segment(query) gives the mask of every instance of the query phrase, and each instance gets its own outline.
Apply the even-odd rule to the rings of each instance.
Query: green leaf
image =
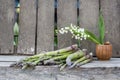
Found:
[[[105,31],[105,28],[104,19],[102,14],[100,10],[99,23],[98,22],[99,30],[99,39],[101,44],[105,43],[104,42],[104,38],[105,34],[104,35]]]
[[[88,40],[90,40],[95,43],[97,44],[101,44],[98,38],[91,32],[87,30],[85,30],[85,32],[88,36],[89,34]]]
[[[14,35],[18,35],[19,33],[19,27],[17,23],[18,22],[15,22],[14,29]]]

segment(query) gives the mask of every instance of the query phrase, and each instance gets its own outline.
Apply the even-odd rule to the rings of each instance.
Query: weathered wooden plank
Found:
[[[112,43],[113,47],[113,57],[120,57],[120,0],[101,0],[101,6],[105,22],[106,27],[106,31],[105,38],[106,36],[106,41],[110,41]]]
[[[80,22],[79,22],[81,27],[82,27],[89,30],[90,31],[91,31],[97,35],[98,35],[98,23],[99,9],[99,0],[80,0],[80,9],[79,7],[80,10],[79,11],[80,15],[79,13],[80,17]],[[85,41],[86,42],[82,42],[82,48],[85,48],[89,50],[87,51],[91,51],[94,52],[95,55],[95,44],[91,42]]]
[[[41,52],[42,51],[49,51],[54,50],[54,0],[39,0],[38,5],[38,20],[37,35],[37,53]]]
[[[18,47],[18,53],[29,54],[33,54],[35,50],[35,36],[36,22],[36,0],[20,0],[20,6],[21,10],[20,15],[20,21],[19,19],[20,23],[20,30],[19,39],[18,44],[19,42]]]
[[[12,64],[16,62],[0,62],[0,67],[8,67]]]
[[[8,55],[0,55],[0,62],[13,62],[18,61],[27,57],[29,56],[20,56],[16,55],[18,56]]]
[[[0,0],[0,53],[4,54],[13,53],[13,32],[14,18],[14,8],[15,4],[14,6],[14,0]]]
[[[58,10],[57,14],[58,12],[57,16],[58,20],[57,25],[58,23],[58,29],[62,28],[63,27],[69,26],[71,23],[77,25],[77,0],[58,0]],[[69,46],[74,43],[73,42],[73,41],[70,34],[67,34],[63,35],[58,35],[58,48],[62,48],[68,46]]]

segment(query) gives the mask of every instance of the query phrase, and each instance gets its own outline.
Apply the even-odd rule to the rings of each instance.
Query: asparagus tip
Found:
[[[77,50],[78,49],[78,45],[76,44],[75,44],[70,47],[74,50]]]
[[[61,71],[68,65],[66,64],[65,64],[61,66],[60,71]]]

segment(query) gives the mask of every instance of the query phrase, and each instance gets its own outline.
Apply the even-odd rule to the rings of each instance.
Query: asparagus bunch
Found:
[[[34,70],[35,66],[40,65],[59,65],[60,69],[61,70],[62,70],[67,66],[70,68],[72,68],[76,66],[80,66],[89,62],[92,60],[92,54],[87,54],[87,53],[86,49],[80,50],[78,49],[78,45],[75,44],[75,45],[70,46],[65,48],[54,51],[42,53],[32,56],[26,58],[15,63],[10,66],[13,67],[18,67],[22,69],[33,68]]]
[[[78,50],[78,45],[75,44],[75,45],[70,46],[65,48],[54,51],[47,52],[38,54],[33,56],[28,57],[15,63],[10,66],[11,67],[19,67],[23,69],[29,68],[33,68],[37,65],[43,65],[51,63],[58,64],[59,62],[59,65],[61,61],[61,63],[64,62],[65,58],[70,54],[71,54],[76,51]]]

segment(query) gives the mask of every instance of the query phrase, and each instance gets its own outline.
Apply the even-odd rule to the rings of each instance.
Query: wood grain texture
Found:
[[[9,54],[13,53],[13,32],[14,18],[14,8],[15,4],[14,6],[14,0],[0,0],[0,53],[5,54],[11,53]]]
[[[20,3],[21,10],[20,15],[20,21],[19,19],[20,23],[20,29],[19,40],[18,44],[19,42],[18,47],[18,53],[29,54],[33,54],[35,49],[35,36],[36,22],[36,1],[34,0],[21,0]]]
[[[101,0],[101,4],[102,12],[104,17],[105,23],[105,27],[106,31],[105,38],[106,41],[110,41],[113,46],[113,57],[120,57],[120,0]]]
[[[58,20],[57,25],[58,23],[58,29],[62,28],[63,27],[70,26],[71,23],[75,25],[77,25],[77,0],[58,0],[58,9],[57,14],[58,12],[57,16]],[[71,34],[66,34],[62,35],[58,34],[58,47],[59,49],[65,47],[69,46],[73,44],[73,42]]]
[[[79,11],[80,15],[79,13],[80,17],[80,23],[79,21],[80,27],[82,27],[89,30],[90,31],[96,34],[97,36],[98,34],[98,23],[99,9],[99,0],[80,0],[80,11],[79,9],[80,13]],[[82,41],[81,47],[84,48],[89,49],[87,50],[91,52],[92,51],[95,55],[95,44],[91,42],[90,43],[87,39],[87,41],[82,42],[84,41]]]
[[[49,51],[54,50],[54,0],[39,0],[38,5],[38,20],[37,35],[37,53],[40,53],[42,51]]]

